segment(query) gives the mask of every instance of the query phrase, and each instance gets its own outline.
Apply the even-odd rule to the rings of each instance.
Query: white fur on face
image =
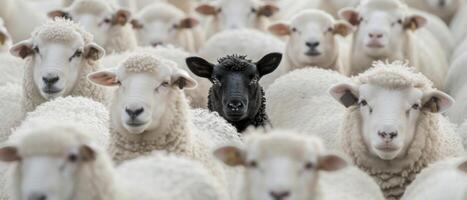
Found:
[[[121,84],[118,89],[116,97],[117,101],[112,112],[117,112],[115,113],[114,123],[121,124],[129,133],[136,134],[140,134],[147,130],[153,130],[157,128],[162,124],[161,120],[166,110],[167,105],[171,103],[169,83],[172,69],[161,67],[157,69],[157,73],[143,72],[127,72],[122,67],[117,74],[117,77]],[[142,112],[133,119],[128,112],[128,110]]]
[[[360,12],[362,19],[356,33],[356,41],[357,49],[361,49],[369,56],[375,58],[393,58],[402,57],[402,55],[394,55],[395,53],[402,54],[403,46],[405,41],[404,36],[406,30],[403,27],[405,16],[401,10],[391,9],[386,10],[380,9],[369,9]]]
[[[182,19],[178,20],[172,19],[174,20],[155,20],[149,23],[145,23],[141,29],[137,30],[137,34],[139,43],[139,45],[144,46],[155,46],[169,44],[173,44],[179,46],[179,42],[177,39],[177,34],[179,34],[180,29],[175,28]]]
[[[250,199],[261,200],[275,200],[271,193],[281,194],[279,193],[289,192],[289,196],[283,199],[292,200],[305,200],[310,199],[311,191],[316,185],[316,181],[318,177],[318,168],[316,170],[318,158],[311,148],[315,147],[311,145],[306,148],[308,148],[307,152],[300,156],[296,155],[288,155],[288,151],[283,154],[269,153],[261,149],[262,147],[254,147],[257,145],[254,145],[247,150],[247,155],[246,159],[247,165],[245,178],[248,183],[249,181]],[[312,169],[306,169],[305,166],[309,162],[315,165]],[[251,165],[252,161],[256,162],[256,167],[252,167]]]
[[[82,62],[86,62],[83,55],[84,49],[84,44],[82,40],[78,40],[71,42],[54,42],[37,40],[39,41],[34,42],[33,48],[35,48],[34,64],[33,73],[34,82],[41,95],[46,99],[51,99],[60,96],[68,95],[79,79],[81,70]],[[45,82],[49,81],[49,83]]]
[[[399,89],[389,89],[378,86],[368,84],[360,85],[359,92],[360,96],[359,101],[362,120],[363,138],[371,153],[374,154],[384,160],[391,160],[399,156],[403,156],[406,150],[414,138],[418,118],[420,114],[420,109],[422,108],[421,101],[423,94],[421,90],[413,88]]]
[[[70,10],[70,14],[75,22],[79,23],[85,30],[89,32],[94,36],[93,39],[94,42],[101,46],[105,45],[105,44],[107,40],[108,34],[107,34],[111,27],[111,23],[112,13],[109,9],[109,11],[103,11],[99,13],[85,13],[81,12],[77,13]]]
[[[331,16],[324,16],[317,14],[305,14],[293,20],[290,26],[292,30],[288,44],[287,44],[292,51],[293,52],[292,59],[297,63],[312,65],[327,63],[336,59],[331,56],[336,55],[337,47],[335,35],[332,31],[334,21]]]
[[[218,13],[219,27],[220,30],[225,30],[247,28],[254,28],[258,16],[255,11],[259,8],[253,0],[224,0],[219,2],[219,8],[220,12]]]
[[[66,157],[62,158],[43,156],[36,156],[32,157],[27,157],[22,159],[20,168],[21,178],[20,182],[22,200],[38,200],[45,196],[47,200],[57,200],[70,199],[73,194],[73,190],[75,183],[75,175],[78,167],[76,163],[72,163],[66,160]]]

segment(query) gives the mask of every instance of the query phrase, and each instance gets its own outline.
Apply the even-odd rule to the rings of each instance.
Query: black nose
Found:
[[[275,191],[271,191],[270,194],[273,198],[275,200],[281,200],[289,196],[290,194],[290,192],[288,191],[283,191],[279,192]]]
[[[130,109],[126,108],[125,110],[128,115],[129,115],[132,120],[136,119],[140,114],[144,112],[144,108],[140,107],[142,108],[131,110],[133,109]]]
[[[306,42],[306,46],[308,46],[310,48],[315,48],[319,46],[320,44],[320,42]]]
[[[440,7],[444,7],[446,5],[446,1],[444,0],[439,0],[438,4],[439,4]]]
[[[162,45],[164,44],[161,42],[153,42],[152,45],[154,47],[156,47]]]
[[[52,77],[43,77],[42,79],[47,86],[51,86],[57,82],[59,81],[59,77],[58,76],[54,76]]]
[[[398,133],[397,131],[391,132],[387,132],[379,131],[378,134],[382,139],[386,140],[391,141],[395,138],[397,137]]]
[[[231,111],[239,111],[243,109],[244,107],[244,103],[243,105],[242,101],[238,100],[234,100],[230,101],[227,105],[228,107]]]
[[[47,196],[45,194],[39,193],[35,193],[31,194],[28,198],[28,200],[47,200]]]

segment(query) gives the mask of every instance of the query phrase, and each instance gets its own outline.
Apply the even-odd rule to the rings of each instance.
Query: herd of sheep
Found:
[[[0,0],[0,128],[0,200],[348,200],[467,200],[467,195],[467,51],[467,2],[463,0]]]

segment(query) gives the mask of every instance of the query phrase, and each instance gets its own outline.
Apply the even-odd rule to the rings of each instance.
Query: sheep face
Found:
[[[280,9],[272,3],[261,3],[254,0],[222,0],[215,3],[206,3],[202,4],[196,8],[196,11],[204,15],[210,16],[214,16],[218,20],[217,27],[218,30],[224,30],[246,28],[255,28],[256,22],[261,17],[270,17]]]
[[[167,61],[160,64],[156,62],[150,64],[150,68],[142,69],[145,66],[137,66],[128,68],[124,66],[114,71],[103,71],[94,73],[89,75],[89,79],[97,84],[105,86],[118,86],[111,108],[112,123],[132,134],[140,134],[145,131],[156,130],[165,124],[164,117],[169,108],[173,106],[179,97],[174,94],[180,89],[196,87],[196,81],[191,78],[186,71],[176,68],[174,63]],[[135,58],[128,58],[134,60]]]
[[[325,155],[322,143],[316,139],[298,137],[298,136],[288,133],[280,136],[274,135],[249,137],[246,141],[245,147],[241,148],[233,146],[227,146],[217,149],[214,154],[218,158],[228,165],[233,166],[245,166],[243,191],[246,195],[245,199],[276,200],[298,200],[315,199],[318,188],[319,171],[334,171],[342,168],[346,166],[346,162],[342,159],[334,155]]]
[[[9,51],[14,55],[22,58],[31,57],[34,84],[43,98],[50,99],[67,95],[71,92],[82,75],[81,72],[85,62],[88,62],[97,60],[104,55],[104,50],[98,45],[93,43],[85,44],[83,40],[78,33],[74,33],[69,37],[72,38],[63,41],[59,40],[51,40],[45,39],[39,36],[19,43],[13,46]]]
[[[283,36],[287,35],[289,36],[288,47],[287,47],[290,52],[289,59],[293,59],[294,63],[299,63],[305,65],[316,65],[329,64],[336,59],[338,48],[335,36],[338,35],[345,36],[352,32],[352,26],[346,22],[341,21],[337,22],[327,13],[320,11],[311,10],[309,11],[304,11],[294,17],[290,23],[277,23],[269,27],[270,31],[277,35]]]
[[[72,5],[69,8],[61,10],[57,10],[49,12],[48,15],[50,18],[61,17],[65,18],[70,19],[80,24],[84,29],[92,34],[95,42],[103,47],[105,45],[108,39],[111,29],[118,26],[122,26],[126,25],[129,21],[130,16],[130,12],[122,9],[118,10],[112,9],[111,6],[106,4],[105,1],[93,0],[81,0],[77,1],[74,1]]]
[[[352,106],[357,106],[360,114],[359,117],[361,121],[360,128],[363,139],[370,153],[384,160],[391,160],[403,157],[410,146],[412,142],[418,126],[418,121],[422,114],[427,116],[428,112],[436,113],[445,111],[454,102],[449,96],[439,91],[423,92],[420,88],[408,87],[397,87],[393,88],[372,84],[363,84],[359,86],[348,84],[339,84],[331,88],[330,92],[333,97],[347,107]]]
[[[272,53],[265,56],[259,61],[254,63],[246,59],[246,56],[228,56],[219,59],[219,65],[212,64],[200,57],[193,57],[187,58],[187,65],[193,73],[201,77],[208,78],[213,84],[210,91],[212,99],[210,99],[211,108],[218,112],[222,116],[230,122],[238,122],[256,115],[260,107],[262,100],[262,89],[259,83],[261,77],[274,71],[278,66],[281,60],[282,55],[279,53]]]
[[[358,9],[347,9],[341,10],[339,14],[350,23],[357,27],[354,39],[354,48],[362,51],[367,56],[376,59],[384,59],[389,58],[393,59],[398,58],[403,58],[404,48],[407,42],[405,38],[408,33],[416,30],[426,25],[426,20],[424,17],[416,15],[407,15],[407,10],[399,3],[388,0],[376,0],[374,1],[367,1],[367,3],[362,3]]]

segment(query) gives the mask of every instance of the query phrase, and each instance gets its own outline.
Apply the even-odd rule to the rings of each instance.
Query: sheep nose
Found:
[[[398,136],[398,132],[397,131],[387,132],[383,131],[379,131],[378,134],[385,142],[390,142],[395,138]]]
[[[160,46],[164,44],[161,42],[153,42],[152,45],[154,47]]]
[[[290,196],[290,192],[288,191],[271,191],[270,194],[273,198],[275,200],[282,200],[289,196]]]
[[[383,38],[383,34],[381,33],[369,33],[368,36],[372,39],[379,39]]]
[[[440,7],[444,7],[446,4],[446,0],[439,0],[438,4]]]
[[[49,87],[53,85],[54,84],[59,81],[59,77],[57,76],[51,76],[47,77],[43,77],[42,79],[45,84]]]
[[[28,200],[47,200],[47,196],[45,194],[41,193],[35,193],[31,194],[28,198]]]
[[[231,100],[227,105],[227,106],[230,110],[235,112],[238,111],[242,110],[244,106],[245,105],[241,102],[243,101],[237,100]]]
[[[132,109],[126,108],[125,111],[132,120],[135,120],[138,116],[144,112],[144,108],[142,107],[137,109]]]
[[[306,46],[307,46],[312,49],[313,49],[319,46],[320,44],[320,42],[306,42]]]

